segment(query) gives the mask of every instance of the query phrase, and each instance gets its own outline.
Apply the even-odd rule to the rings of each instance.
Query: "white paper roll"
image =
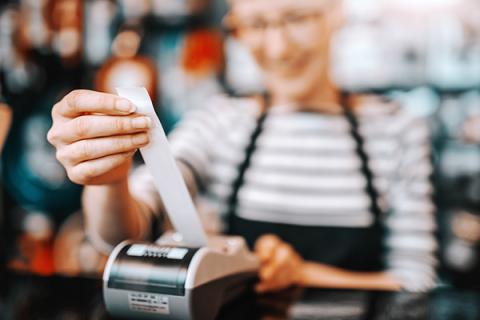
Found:
[[[172,154],[169,144],[162,126],[156,114],[151,100],[146,89],[138,87],[136,88],[116,88],[118,95],[131,101],[137,108],[137,113],[148,116],[152,121],[153,127],[150,131],[150,142],[147,146],[140,149],[143,158],[146,165],[154,180],[155,185],[160,194],[169,217],[175,229],[182,237],[182,243],[187,246],[199,247],[207,245],[207,237],[202,225],[196,209],[191,198],[183,178]]]

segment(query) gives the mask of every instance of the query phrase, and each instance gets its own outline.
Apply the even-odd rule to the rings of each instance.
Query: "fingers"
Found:
[[[118,136],[99,138],[95,139],[83,140],[64,146],[57,151],[57,159],[66,166],[76,165],[82,162],[88,161],[101,158],[112,155],[133,152],[149,143],[149,137],[147,133],[138,133],[138,134]]]
[[[126,179],[131,164],[130,160],[136,149],[145,146],[148,142],[148,137],[146,132],[151,126],[151,120],[146,117],[134,114],[136,107],[129,101],[114,95],[85,90],[77,90],[70,93],[54,106],[52,113],[53,125],[47,136],[49,142],[57,148],[57,157],[64,166],[70,179],[74,182],[80,184],[105,184],[114,183]]]
[[[301,264],[302,259],[290,245],[273,235],[268,235],[260,238],[255,245],[255,252],[260,259],[262,263],[259,273],[260,282],[255,288],[257,292],[261,293],[269,291],[275,291],[283,289],[295,284],[296,275]]]
[[[148,130],[152,125],[151,119],[147,117],[135,115],[119,116],[85,115],[87,116],[80,116],[74,119],[68,121],[58,126],[54,126],[49,134],[48,138],[52,142],[72,143],[80,140],[103,137],[131,134]]]
[[[134,105],[128,100],[115,95],[85,90],[75,90],[66,95],[60,102],[55,105],[52,111],[52,116],[59,115],[71,118],[87,113],[100,113],[110,115],[124,115],[133,113],[136,109]]]
[[[134,152],[129,152],[107,156],[102,158],[80,163],[67,171],[70,179],[77,184],[86,185],[96,178],[111,171],[116,168],[120,166],[128,160],[133,156]]]
[[[289,259],[293,257],[293,251],[289,245],[283,243],[277,246],[274,250],[269,263],[265,265],[265,267],[261,269],[259,275],[262,281],[270,281],[276,277],[288,263]]]
[[[255,291],[258,293],[263,293],[277,290],[279,289],[277,285],[270,282],[261,282],[255,286]]]
[[[265,262],[270,259],[273,255],[276,248],[282,243],[281,239],[274,235],[265,235],[261,237],[256,241],[254,250],[256,254],[262,262]]]

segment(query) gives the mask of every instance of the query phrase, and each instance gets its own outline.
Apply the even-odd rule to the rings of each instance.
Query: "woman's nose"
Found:
[[[275,60],[280,60],[286,58],[289,54],[289,50],[294,50],[289,39],[284,27],[280,26],[271,26],[265,30],[264,39],[264,44],[265,56],[270,59]]]

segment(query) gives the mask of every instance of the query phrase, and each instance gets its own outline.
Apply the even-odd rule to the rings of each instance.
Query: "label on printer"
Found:
[[[129,310],[137,312],[156,313],[165,315],[170,314],[169,303],[168,297],[163,295],[154,294],[148,293],[131,292],[128,294],[129,306]]]
[[[134,244],[127,250],[127,255],[137,257],[151,257],[164,258],[178,260],[182,260],[188,252],[188,249],[184,248],[168,247],[158,247],[150,245],[140,244]]]

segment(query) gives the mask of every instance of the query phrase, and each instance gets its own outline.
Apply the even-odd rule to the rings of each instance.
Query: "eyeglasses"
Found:
[[[250,21],[245,21],[239,22],[236,26],[235,31],[253,46],[261,46],[265,39],[266,30],[273,28],[277,28],[281,29],[291,42],[300,42],[307,37],[305,35],[310,35],[317,30],[315,26],[324,14],[323,10],[313,12],[294,12],[286,14],[281,18],[275,21],[258,18]]]

